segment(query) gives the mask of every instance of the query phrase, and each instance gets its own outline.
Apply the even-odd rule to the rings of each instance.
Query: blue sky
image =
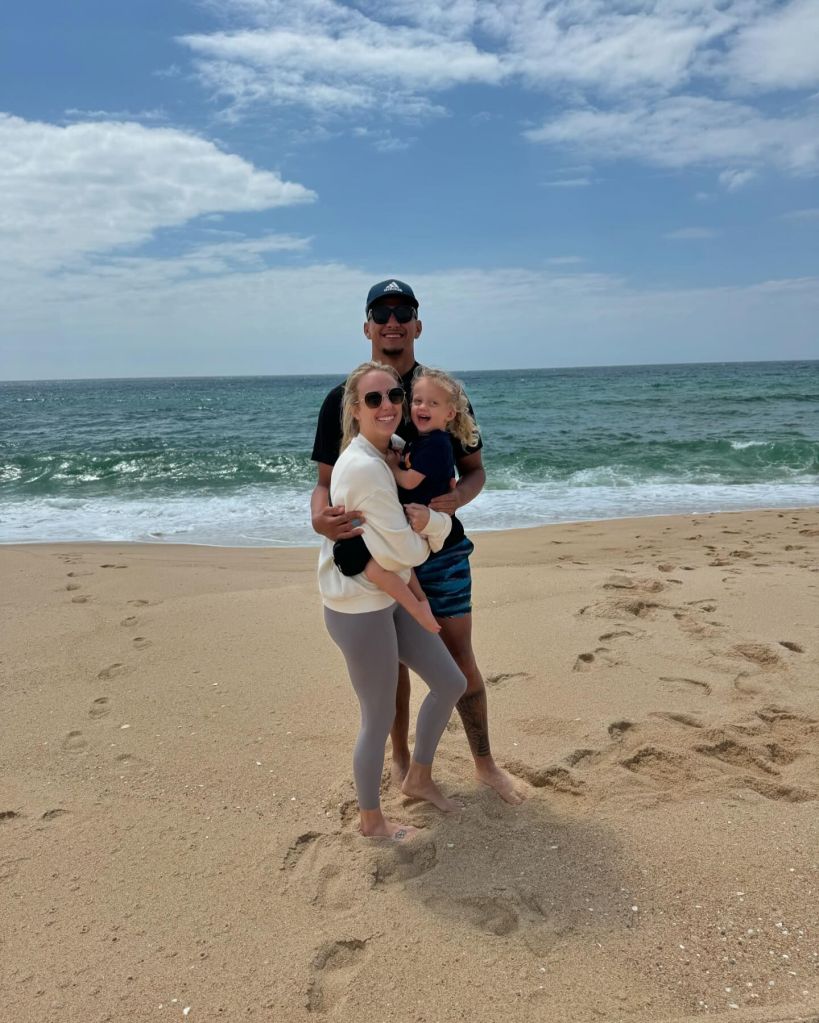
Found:
[[[369,353],[361,331],[364,295],[372,282],[395,274],[417,287],[425,329],[417,351],[426,361],[456,369],[819,357],[819,1],[473,0],[341,3],[336,0],[143,0],[139,3],[33,1],[5,5],[0,22],[0,379],[344,371]]]

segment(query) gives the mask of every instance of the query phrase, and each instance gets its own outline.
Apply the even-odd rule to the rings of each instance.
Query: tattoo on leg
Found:
[[[480,690],[475,692],[464,694],[457,704],[457,709],[462,721],[473,756],[478,757],[490,756],[490,747],[488,731],[488,719],[486,695],[485,691]]]

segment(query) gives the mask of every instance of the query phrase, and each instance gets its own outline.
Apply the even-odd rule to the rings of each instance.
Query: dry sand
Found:
[[[340,656],[324,632],[314,578],[316,550],[236,550],[134,545],[55,545],[0,548],[0,1022],[191,1020],[357,1021],[647,1021],[726,1018],[734,1021],[817,1020],[819,1006],[819,510],[809,509],[590,523],[476,537],[474,643],[488,684],[494,752],[532,787],[527,803],[513,809],[473,781],[463,731],[452,721],[437,758],[439,781],[465,805],[450,818],[385,791],[388,812],[426,828],[407,848],[358,837],[349,763],[358,714]]]

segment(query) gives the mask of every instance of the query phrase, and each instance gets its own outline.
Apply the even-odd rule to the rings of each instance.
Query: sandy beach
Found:
[[[438,751],[437,778],[465,809],[447,817],[384,789],[387,812],[425,828],[408,846],[367,841],[358,836],[350,761],[358,710],[339,654],[325,633],[315,581],[316,549],[241,549],[105,544],[0,547],[0,1019],[3,1023],[257,1020],[439,1023],[443,1021],[659,1021],[703,1018],[764,1023],[819,1020],[819,508],[581,523],[475,536],[475,648],[488,685],[495,757],[530,785],[526,804],[511,808],[473,780],[464,733],[453,718]]]

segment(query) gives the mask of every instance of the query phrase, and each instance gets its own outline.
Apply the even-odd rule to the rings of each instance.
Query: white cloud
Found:
[[[662,166],[680,168],[695,165],[717,165],[739,161],[758,164],[768,163],[793,173],[815,173],[819,168],[819,111],[795,116],[770,117],[745,104],[699,96],[680,96],[608,110],[589,108],[572,110],[551,119],[541,127],[525,133],[532,141],[576,147],[585,153],[597,153],[609,159],[636,159]]]
[[[800,221],[805,222],[819,220],[819,208],[814,207],[790,211],[782,215],[782,219],[793,221]]]
[[[563,146],[579,144],[593,158],[613,156],[677,167],[708,162],[729,172],[738,161],[754,165],[737,171],[724,187],[737,189],[759,165],[769,165],[791,174],[817,171],[817,116],[797,101],[787,111],[781,97],[761,108],[731,98],[771,89],[804,88],[819,83],[819,5],[813,0],[665,0],[360,0],[356,7],[334,0],[207,0],[205,5],[226,22],[226,30],[182,37],[180,41],[195,55],[196,70],[205,86],[227,105],[227,115],[235,119],[259,104],[308,108],[316,119],[354,117],[358,126],[384,114],[416,120],[443,114],[446,91],[472,84],[535,90],[555,113],[528,138]]]
[[[383,24],[341,5],[321,4],[322,20],[305,23],[303,6],[281,9],[282,27],[184,36],[179,40],[196,54],[196,67],[205,85],[231,104],[234,113],[257,103],[306,106],[319,116],[369,110],[390,111],[412,117],[442,111],[425,95],[464,83],[501,81],[504,72],[498,56],[480,51],[471,41],[444,38],[429,29]]]
[[[752,180],[757,176],[756,172],[752,170],[727,169],[719,174],[719,182],[729,191],[734,191],[739,189]]]
[[[3,342],[3,375],[10,378],[246,373],[344,372],[370,353],[361,331],[363,297],[379,273],[336,264],[241,269],[210,275],[164,276],[164,264],[138,260],[44,279],[36,286],[17,288],[3,305],[8,338]],[[770,280],[743,286],[651,290],[611,275],[572,272],[570,268],[481,270],[465,268],[421,274],[406,266],[402,271],[420,297],[425,329],[418,345],[418,356],[456,370],[475,368],[605,364],[722,359],[808,358],[815,349],[815,324],[819,315],[819,279]],[[340,345],[338,331],[318,331],[305,309],[313,308],[318,287],[348,340]],[[531,309],[538,309],[538,331],[531,330]],[[515,345],[498,344],[503,337],[515,337]],[[464,329],[464,308],[469,310],[469,330]],[[452,294],[462,299],[453,307]]]
[[[816,87],[819,83],[819,4],[814,0],[795,0],[789,4],[775,5],[769,14],[742,28],[728,57],[726,68],[736,84],[763,89],[796,89]]]
[[[578,188],[590,186],[592,182],[590,177],[580,177],[561,179],[541,182],[544,187],[557,188]]]
[[[704,227],[686,227],[666,233],[664,237],[673,240],[704,240],[716,237],[721,233],[716,230]]]
[[[302,185],[285,181],[275,173],[258,170],[244,160],[195,135],[168,128],[148,128],[135,123],[103,122],[77,124],[63,127],[0,114],[0,257],[6,264],[57,267],[82,256],[146,242],[158,229],[179,226],[197,217],[219,211],[258,211],[314,199],[314,194]]]

